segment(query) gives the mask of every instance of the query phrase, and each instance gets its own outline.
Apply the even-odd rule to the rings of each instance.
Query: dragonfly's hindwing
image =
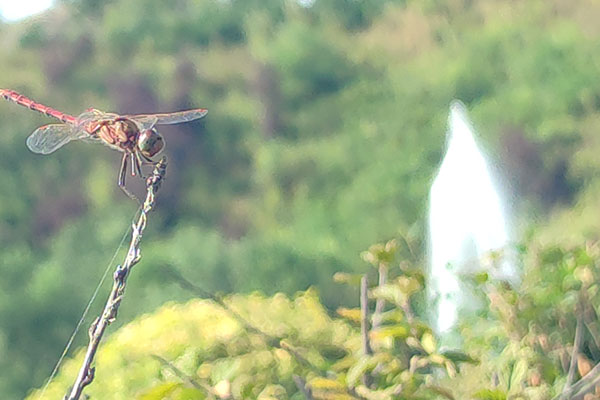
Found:
[[[55,151],[69,142],[73,140],[81,138],[83,133],[76,130],[73,126],[65,124],[49,124],[41,127],[35,130],[27,139],[27,147],[33,152],[41,154],[49,154]]]

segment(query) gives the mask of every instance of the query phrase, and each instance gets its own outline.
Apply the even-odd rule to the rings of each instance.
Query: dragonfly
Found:
[[[62,123],[50,124],[39,127],[27,138],[26,143],[31,152],[42,154],[50,154],[72,141],[77,140],[88,142],[101,143],[113,149],[123,153],[118,178],[118,185],[130,198],[137,199],[126,187],[125,182],[129,163],[131,167],[131,175],[144,177],[142,170],[143,165],[157,165],[153,158],[163,150],[165,142],[162,136],[156,129],[156,125],[169,125],[189,122],[204,117],[207,113],[207,109],[201,108],[169,113],[126,115],[104,112],[92,108],[88,109],[77,117],[61,112],[55,109],[36,102],[13,90],[7,89],[0,89],[0,97],[60,121]]]

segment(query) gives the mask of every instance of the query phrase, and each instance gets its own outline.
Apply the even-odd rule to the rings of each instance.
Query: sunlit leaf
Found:
[[[507,396],[506,393],[498,389],[490,390],[492,389],[486,389],[478,391],[474,394],[474,398],[480,400],[507,400]]]
[[[361,310],[357,308],[350,309],[348,308],[341,307],[336,310],[337,314],[344,318],[356,323],[360,323],[361,319]]]
[[[389,337],[396,338],[405,338],[409,335],[409,330],[406,326],[400,325],[396,325],[392,326],[387,326],[379,328],[371,332],[371,337],[376,340],[381,340]]]
[[[423,349],[428,353],[430,354],[436,351],[437,345],[435,339],[431,333],[429,332],[425,332],[421,338],[421,342]]]

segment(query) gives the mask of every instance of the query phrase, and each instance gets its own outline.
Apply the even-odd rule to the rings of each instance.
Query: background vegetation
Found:
[[[596,252],[581,262],[576,249],[590,249],[598,236],[600,222],[596,208],[599,191],[600,66],[600,8],[594,1],[442,1],[316,0],[308,7],[291,0],[207,0],[166,2],[155,0],[65,0],[43,16],[16,24],[0,24],[0,84],[74,115],[90,107],[127,113],[166,111],[199,106],[209,108],[209,116],[197,123],[165,128],[170,173],[144,240],[144,259],[133,276],[118,320],[125,323],[170,301],[187,301],[192,297],[164,274],[171,266],[212,292],[247,293],[260,290],[262,302],[279,292],[290,295],[314,287],[328,312],[356,304],[356,290],[332,283],[333,272],[365,270],[359,254],[373,243],[403,234],[424,238],[428,188],[443,151],[448,105],[456,97],[467,103],[475,124],[515,194],[514,211],[529,233],[524,268],[529,281],[518,293],[502,287],[498,298],[531,300],[519,308],[520,321],[504,318],[490,307],[485,333],[473,331],[470,351],[483,360],[464,386],[472,397],[480,390],[521,391],[534,370],[541,370],[538,386],[556,393],[567,375],[559,355],[572,343],[575,326],[572,297],[583,288],[571,275],[580,262],[596,274]],[[115,187],[119,156],[104,148],[75,142],[47,158],[31,154],[23,144],[28,134],[49,119],[8,103],[0,105],[0,391],[6,399],[21,398],[31,388],[40,386],[49,373],[137,207]],[[546,358],[535,352],[535,337],[553,332],[558,325],[561,330]],[[485,362],[491,344],[508,372],[495,376],[496,361]],[[522,376],[510,378],[520,352],[528,353]],[[417,260],[424,258],[422,239],[413,244]],[[592,345],[585,356],[592,361],[599,360]],[[296,326],[292,316],[273,322]],[[188,343],[190,349],[202,349],[202,343]],[[345,336],[332,343],[343,347]],[[151,318],[163,318],[164,308]],[[186,351],[169,353],[176,359]],[[419,341],[426,329],[414,334]]]

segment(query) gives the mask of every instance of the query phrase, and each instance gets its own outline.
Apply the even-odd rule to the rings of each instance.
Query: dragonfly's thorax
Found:
[[[87,129],[90,134],[99,138],[111,147],[115,148],[122,151],[134,151],[140,131],[137,125],[132,120],[125,118],[116,118],[118,119],[104,120],[100,120],[91,122]]]

